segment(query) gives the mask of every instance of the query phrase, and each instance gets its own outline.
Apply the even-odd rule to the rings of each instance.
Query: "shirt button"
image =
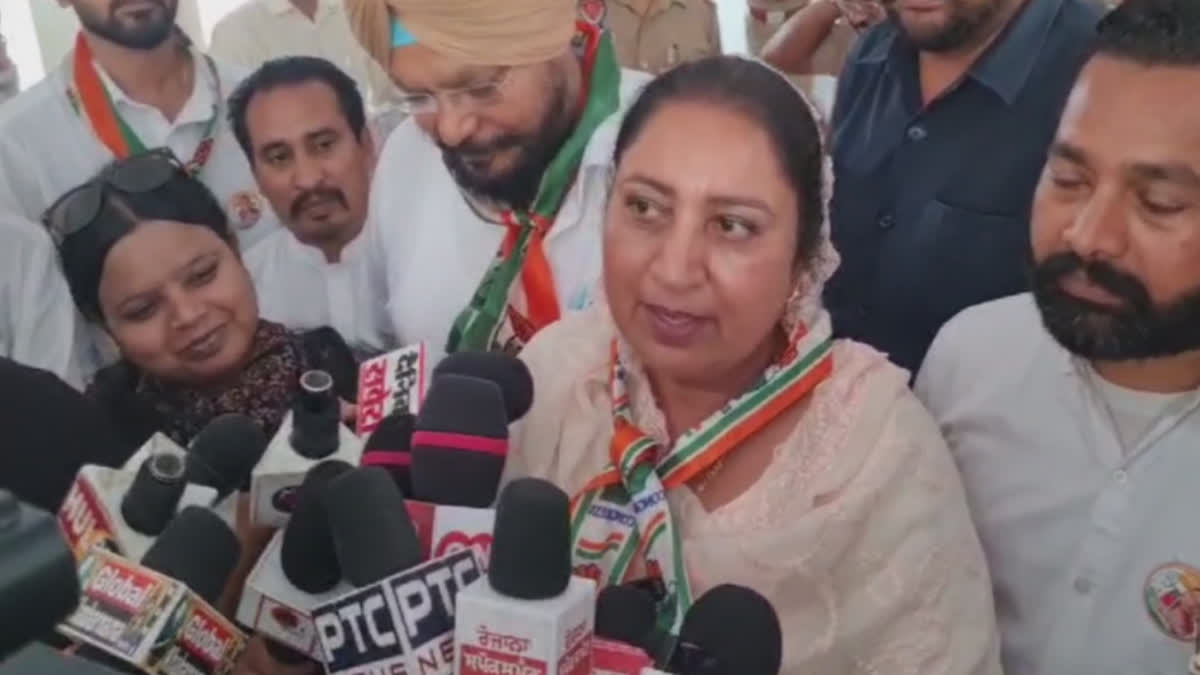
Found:
[[[1113,480],[1118,484],[1125,484],[1128,479],[1128,475],[1126,471],[1121,469],[1118,469],[1113,472]]]
[[[1075,580],[1073,586],[1078,593],[1082,595],[1086,595],[1090,593],[1093,587],[1092,583],[1089,579],[1081,577]]]
[[[925,128],[919,125],[910,126],[907,131],[908,138],[913,141],[920,141],[926,138],[928,134]]]
[[[887,230],[894,226],[894,217],[890,214],[885,214],[879,218],[878,223],[878,227],[883,230]]]

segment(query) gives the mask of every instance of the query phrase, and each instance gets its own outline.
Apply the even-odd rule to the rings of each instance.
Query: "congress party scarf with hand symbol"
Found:
[[[608,468],[586,485],[572,503],[573,564],[576,574],[593,577],[603,586],[623,583],[635,558],[642,557],[649,575],[659,577],[666,594],[659,602],[658,629],[666,637],[658,655],[661,663],[673,651],[682,622],[693,600],[678,529],[674,522],[666,492],[698,477],[802,399],[831,374],[833,368],[831,330],[827,315],[810,328],[796,324],[785,350],[750,390],[733,400],[696,427],[680,435],[670,448],[663,448],[634,424],[620,348],[614,339],[610,367],[610,392],[613,404],[614,431]]]
[[[446,347],[447,352],[489,350],[506,346],[497,336],[508,322],[518,343],[523,343],[535,332],[559,318],[560,309],[549,261],[544,250],[544,240],[575,179],[586,149],[594,132],[619,106],[620,69],[611,36],[592,24],[578,22],[578,30],[583,38],[586,101],[578,124],[547,168],[533,206],[527,211],[507,211],[501,214],[507,233],[499,252],[467,306],[456,319]],[[515,305],[513,295],[523,292],[524,314]],[[515,283],[520,276],[520,287]]]

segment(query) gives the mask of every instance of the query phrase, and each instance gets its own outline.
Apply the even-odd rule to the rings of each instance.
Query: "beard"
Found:
[[[1169,304],[1156,307],[1145,287],[1138,279],[1103,262],[1086,262],[1073,253],[1057,253],[1036,264],[1033,273],[1033,294],[1046,329],[1059,344],[1074,354],[1090,360],[1115,361],[1138,360],[1171,356],[1200,348],[1200,288],[1193,289]],[[1085,274],[1090,282],[1124,301],[1118,306],[1099,305],[1070,295],[1062,289],[1061,282],[1071,274]]]
[[[954,51],[974,44],[985,37],[1003,7],[1009,3],[999,0],[984,2],[976,6],[970,6],[962,0],[947,0],[948,7],[946,23],[937,27],[919,26],[911,26],[905,23],[893,0],[886,5],[889,17],[895,25],[899,26],[911,44],[921,51],[938,53]]]
[[[482,143],[466,142],[451,148],[439,142],[445,164],[459,186],[468,193],[517,209],[528,209],[537,196],[545,170],[556,155],[570,133],[572,124],[567,105],[567,87],[565,78],[559,78],[551,88],[545,112],[533,132],[526,134],[507,134]],[[490,175],[475,168],[476,160],[491,157],[497,153],[516,149],[518,155],[510,167],[500,173]]]
[[[88,31],[108,41],[126,48],[138,50],[151,50],[161,45],[173,34],[178,7],[178,0],[154,0],[151,7],[138,12],[133,17],[120,17],[117,12],[124,6],[132,4],[134,0],[114,0],[109,8],[108,16],[102,16],[76,4],[75,9],[81,25]]]

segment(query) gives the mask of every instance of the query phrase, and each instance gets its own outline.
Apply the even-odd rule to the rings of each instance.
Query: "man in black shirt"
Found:
[[[863,341],[887,353],[893,361],[915,373],[939,327],[959,311],[971,305],[1025,290],[1029,240],[1028,216],[1033,192],[1067,95],[1090,48],[1101,9],[1097,0],[897,0],[889,6],[890,19],[864,32],[841,74],[833,118],[832,148],[836,179],[831,211],[833,239],[843,258],[841,268],[828,287],[826,299],[838,334]]]

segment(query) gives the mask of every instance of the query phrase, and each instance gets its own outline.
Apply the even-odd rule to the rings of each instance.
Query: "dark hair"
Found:
[[[104,317],[99,300],[99,287],[105,261],[113,246],[135,229],[140,223],[150,220],[169,220],[208,228],[236,250],[236,238],[230,227],[227,217],[218,200],[204,184],[180,169],[175,171],[162,186],[143,192],[125,192],[108,185],[104,188],[105,202],[97,218],[88,226],[66,237],[58,247],[64,274],[74,301],[86,319],[100,322]]]
[[[619,165],[626,150],[638,137],[650,119],[665,105],[676,102],[704,102],[736,111],[758,124],[768,135],[779,163],[796,193],[801,212],[796,261],[806,261],[817,252],[824,215],[823,191],[824,185],[822,139],[813,112],[800,93],[782,76],[763,64],[737,56],[716,56],[685,63],[659,76],[647,85],[625,116],[618,135],[613,155],[614,166]]]
[[[281,87],[296,86],[312,82],[320,82],[330,87],[336,95],[341,110],[350,128],[357,139],[361,140],[367,124],[363,98],[354,79],[328,60],[307,56],[288,56],[268,61],[238,85],[229,98],[229,118],[235,137],[252,164],[255,160],[252,142],[247,124],[247,111],[255,96]]]
[[[1098,23],[1097,32],[1096,53],[1129,60],[1148,66],[1200,66],[1200,3],[1196,0],[1126,0],[1111,11]]]

